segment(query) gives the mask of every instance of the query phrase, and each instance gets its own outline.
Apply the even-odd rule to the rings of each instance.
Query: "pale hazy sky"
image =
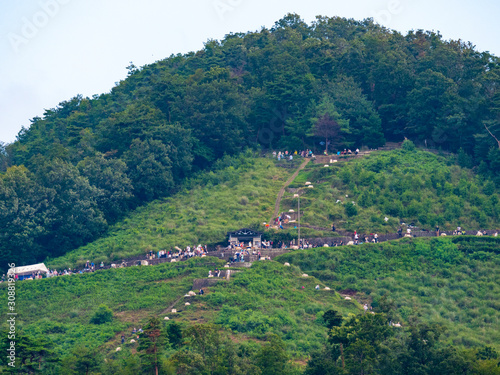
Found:
[[[199,50],[208,39],[221,39],[228,33],[260,30],[262,26],[270,27],[288,12],[298,13],[308,24],[318,15],[338,16],[360,20],[371,17],[384,26],[404,33],[412,29],[439,30],[445,39],[460,39],[471,42],[481,51],[488,51],[500,57],[500,22],[500,2],[496,0],[480,0],[475,2],[463,0],[316,0],[185,0],[178,1],[163,0],[0,0],[0,141],[11,143],[23,126],[28,127],[32,118],[43,115],[45,109],[56,107],[58,103],[80,94],[87,96],[109,92],[115,83],[125,78],[130,60],[139,67],[175,54]]]

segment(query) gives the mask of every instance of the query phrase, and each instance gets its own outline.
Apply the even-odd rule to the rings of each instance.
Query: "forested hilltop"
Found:
[[[16,142],[2,146],[0,152],[0,260],[21,263],[57,256],[96,239],[129,210],[152,200],[171,195],[187,177],[200,170],[210,168],[225,154],[236,154],[246,148],[312,149],[321,153],[325,146],[319,142],[330,142],[330,151],[345,147],[376,148],[388,141],[399,141],[406,137],[418,144],[459,153],[461,166],[476,168],[478,173],[500,184],[500,89],[499,58],[460,41],[444,41],[439,34],[417,30],[404,35],[380,26],[369,19],[363,21],[321,17],[308,26],[297,15],[289,14],[277,22],[273,28],[254,32],[229,34],[222,41],[209,40],[201,51],[171,57],[141,68],[130,64],[128,77],[104,94],[88,98],[77,96],[33,119],[31,126],[20,132]]]

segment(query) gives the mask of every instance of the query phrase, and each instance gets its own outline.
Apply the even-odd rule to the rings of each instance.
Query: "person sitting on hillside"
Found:
[[[203,295],[204,294],[204,290],[202,289],[199,290],[199,295]]]
[[[355,151],[355,155],[358,155],[359,153],[359,149],[358,147]]]

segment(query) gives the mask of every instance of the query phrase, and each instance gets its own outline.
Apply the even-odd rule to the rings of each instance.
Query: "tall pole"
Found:
[[[299,194],[298,201],[298,248],[300,248],[300,196]]]

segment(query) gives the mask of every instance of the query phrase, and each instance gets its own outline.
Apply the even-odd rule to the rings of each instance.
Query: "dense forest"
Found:
[[[0,145],[0,260],[27,263],[61,255],[101,236],[115,222],[130,210],[151,200],[168,196],[191,174],[211,167],[224,155],[236,154],[247,148],[312,149],[319,153],[327,146],[331,152],[343,147],[376,148],[388,141],[400,141],[406,137],[417,144],[458,153],[461,166],[470,168],[500,184],[500,59],[488,53],[477,51],[473,45],[459,41],[445,41],[439,33],[417,30],[404,35],[377,25],[370,19],[359,21],[335,17],[319,17],[309,26],[297,15],[288,14],[271,28],[254,32],[229,34],[221,41],[209,40],[201,51],[176,55],[140,68],[130,64],[128,76],[107,93],[89,98],[77,96],[33,119],[30,126],[22,130],[13,144]]]

